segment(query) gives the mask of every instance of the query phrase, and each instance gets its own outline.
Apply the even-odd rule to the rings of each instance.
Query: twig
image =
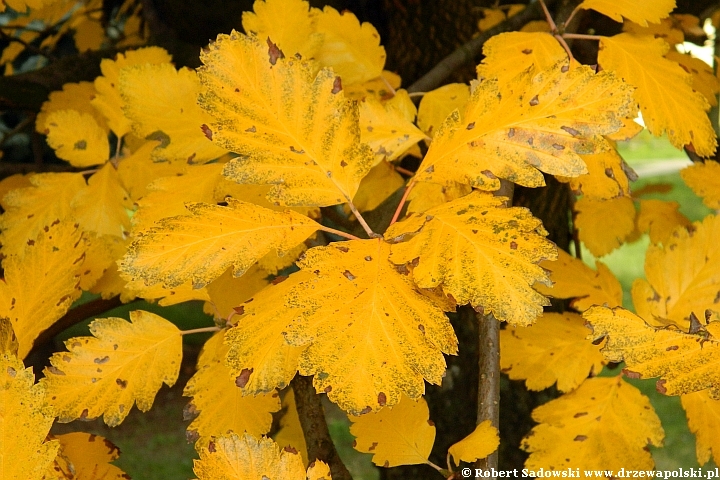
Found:
[[[360,238],[352,234],[321,225],[320,229],[326,232],[330,233],[352,240],[360,240]]]
[[[221,330],[221,328],[217,326],[213,326],[211,327],[205,327],[188,330],[181,331],[180,334],[182,336],[190,334],[192,334],[210,332],[216,332]]]
[[[568,39],[576,39],[589,40],[598,41],[602,39],[602,36],[594,35],[581,34],[571,33],[564,33],[563,32],[562,37]]]
[[[393,98],[396,94],[396,91],[390,84],[386,78],[381,74],[380,77],[379,77],[388,89],[392,96]]]
[[[428,93],[426,92],[413,92],[408,95],[411,98],[422,97]]]
[[[411,191],[415,184],[415,178],[413,178],[406,187],[402,197],[391,220],[390,225],[396,223]]]
[[[568,58],[572,61],[574,58],[572,54],[571,50],[569,46],[562,36],[558,34],[555,34],[554,37],[559,42],[566,52],[568,56]]]
[[[360,224],[367,234],[369,238],[377,238],[382,236],[374,232],[349,198],[346,198],[349,206],[352,212]],[[347,234],[342,235],[347,237]]]
[[[563,29],[566,29],[579,10],[581,10],[580,5],[577,5],[565,21],[563,25]]]
[[[485,42],[492,37],[500,33],[518,30],[521,26],[534,19],[541,18],[541,10],[539,5],[536,1],[516,15],[488,30],[483,32],[478,36],[464,44],[442,60],[432,69],[408,88],[408,92],[427,92],[439,87],[454,71],[465,64],[473,62],[480,53]],[[557,0],[547,0],[547,4],[552,4]]]
[[[547,21],[550,26],[552,32],[556,32],[558,31],[557,26],[544,1],[545,0],[539,0],[539,2],[542,8],[545,15]]]
[[[412,177],[415,175],[415,172],[413,172],[400,166],[395,166],[395,170],[400,173],[407,176]]]
[[[23,38],[13,36],[6,33],[4,30],[0,29],[0,38],[6,41],[11,42],[16,42],[21,44],[26,49],[31,52],[42,56],[46,58],[52,58],[52,56],[22,39]]]
[[[332,480],[352,480],[352,477],[339,456],[330,435],[320,395],[316,394],[311,377],[296,375],[291,383],[295,396],[296,405],[307,447],[308,461],[313,462],[316,458],[325,462],[330,466]]]

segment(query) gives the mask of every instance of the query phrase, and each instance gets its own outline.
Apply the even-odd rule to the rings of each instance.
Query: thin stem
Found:
[[[599,41],[604,37],[597,35],[592,35],[572,33],[564,33],[563,32],[562,37],[566,39],[575,39],[588,40]]]
[[[426,460],[426,464],[440,472],[442,472],[445,470],[440,467],[432,462],[428,460]]]
[[[120,156],[123,141],[123,137],[119,137],[117,141],[116,149],[114,158],[117,160]]]
[[[213,327],[206,327],[188,330],[180,331],[180,335],[184,336],[185,335],[199,333],[212,332],[216,332],[221,330],[221,327],[215,326],[211,326]]]
[[[400,166],[395,166],[395,170],[400,173],[407,176],[412,177],[415,175],[415,172],[413,172]]]
[[[323,231],[337,235],[351,240],[361,240],[360,238],[349,233],[345,232],[321,225],[320,228]]]
[[[413,178],[406,187],[402,197],[394,214],[390,223],[392,225],[397,222],[398,219],[410,192],[416,183],[414,177]]]
[[[573,10],[566,20],[563,25],[563,29],[567,28],[571,21],[581,8],[580,9],[580,4],[573,9]]]
[[[411,92],[413,93],[409,93],[408,95],[410,98],[421,97],[427,94],[427,92]]]
[[[539,0],[539,2],[543,10],[546,17],[546,19],[551,28],[551,32],[557,32],[557,26],[554,21],[544,1],[545,0]]]
[[[381,236],[374,232],[367,223],[355,206],[352,201],[348,198],[346,198],[349,206],[354,215],[367,234],[371,238],[377,238]]]
[[[570,60],[573,60],[574,58],[571,51],[570,47],[561,35],[555,34],[554,36],[562,46],[566,52]]]
[[[390,84],[385,77],[384,77],[381,73],[380,78],[388,89],[390,93],[391,93],[393,97],[396,95],[396,91]]]

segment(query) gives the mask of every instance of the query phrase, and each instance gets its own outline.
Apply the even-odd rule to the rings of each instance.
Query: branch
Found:
[[[446,57],[431,70],[408,88],[407,92],[428,92],[440,86],[455,70],[468,63],[474,63],[476,57],[481,53],[484,43],[492,37],[500,33],[517,30],[531,20],[543,18],[539,2],[533,2],[521,12],[474,38],[463,45]],[[552,5],[557,0],[547,0],[545,4]]]
[[[330,467],[333,480],[352,480],[352,477],[340,458],[330,436],[320,395],[316,394],[311,377],[296,375],[291,383],[295,396],[295,401],[303,432],[306,440],[308,456],[308,461],[312,463],[316,459],[326,462]]]

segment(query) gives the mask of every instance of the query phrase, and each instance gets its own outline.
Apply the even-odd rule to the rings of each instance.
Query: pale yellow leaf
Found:
[[[668,17],[671,11],[675,8],[676,4],[675,0],[654,0],[649,2],[644,0],[585,0],[578,6],[581,8],[595,10],[611,18],[617,22],[623,23],[623,17],[643,26],[647,26],[647,22],[658,23],[662,19]]]
[[[689,394],[681,395],[681,402],[686,414],[690,431],[694,433],[696,437],[696,455],[698,462],[701,466],[706,464],[710,459],[712,453],[712,459],[716,464],[720,463],[720,438],[717,434],[720,429],[720,400],[711,398],[707,389]]]
[[[318,229],[319,223],[290,210],[281,213],[262,207],[228,198],[228,206],[198,203],[190,203],[186,205],[191,215],[173,217],[162,220],[149,230],[138,233],[120,264],[120,269],[126,276],[135,280],[143,280],[147,286],[160,283],[167,287],[174,287],[190,281],[195,288],[203,287],[222,274],[228,267],[233,266],[233,275],[240,276],[260,258],[274,249],[282,254],[295,247]]]
[[[204,163],[222,156],[226,151],[209,141],[201,128],[212,121],[212,117],[198,106],[197,97],[201,90],[200,82],[195,71],[185,68],[177,70],[169,63],[129,66],[119,72],[118,88],[124,104],[123,109],[125,115],[132,123],[132,129],[135,134],[143,138],[161,141],[152,153],[152,160],[157,161],[179,161],[185,163]]]
[[[398,264],[409,263],[416,265],[413,271],[414,281],[422,288],[440,287],[461,305],[469,303],[500,320],[516,325],[530,325],[542,312],[542,307],[549,304],[548,300],[530,287],[537,281],[550,285],[548,277],[538,263],[543,260],[557,258],[556,247],[544,238],[546,234],[540,221],[532,216],[527,209],[503,207],[504,199],[480,192],[476,192],[451,202],[431,209],[422,214],[416,214],[388,229],[384,235],[395,243],[392,247],[391,261]]]
[[[205,313],[213,315],[217,318],[228,319],[233,312],[235,307],[239,306],[261,290],[270,283],[268,272],[262,268],[256,263],[240,277],[234,277],[230,268],[206,287],[209,298],[204,308]]]
[[[366,177],[361,181],[360,186],[353,200],[355,207],[361,212],[370,211],[375,209],[396,191],[404,186],[405,182],[402,176],[396,171],[394,166],[383,159],[382,161],[372,168]]]
[[[164,383],[171,387],[177,379],[182,358],[182,338],[176,326],[155,314],[139,310],[130,312],[131,322],[118,318],[95,319],[89,326],[93,337],[75,337],[64,342],[69,351],[56,353],[51,358],[51,367],[45,369],[43,382],[47,388],[60,422],[67,422],[81,418],[95,418],[101,415],[108,426],[117,426],[124,420],[135,403],[142,412],[150,410],[156,394]]]
[[[400,465],[422,464],[427,462],[435,440],[436,430],[429,418],[429,410],[424,397],[414,400],[404,397],[393,407],[384,409],[376,413],[368,413],[359,417],[349,416],[351,421],[350,432],[355,437],[354,448],[361,452],[374,454],[372,460],[377,466],[392,467]]]
[[[663,40],[646,35],[624,33],[611,37],[601,37],[598,61],[603,69],[613,71],[631,85],[637,87],[635,97],[640,106],[644,123],[652,134],[658,136],[666,132],[672,144],[681,150],[685,145],[692,144],[698,155],[706,157],[712,155],[716,147],[715,133],[705,112],[709,105],[704,96],[691,88],[692,76],[677,64],[664,57],[670,46]]]
[[[82,113],[90,114],[96,121],[102,130],[108,133],[109,129],[105,117],[91,104],[91,100],[95,97],[96,91],[92,82],[81,82],[77,83],[67,83],[63,85],[62,90],[51,92],[47,100],[42,104],[41,109],[36,118],[36,130],[41,133],[47,128],[47,118],[50,113],[61,110],[73,110]]]
[[[425,94],[420,102],[417,117],[417,124],[420,129],[425,132],[428,136],[433,137],[448,115],[455,110],[462,112],[470,97],[470,90],[467,84],[453,83],[441,87]]]
[[[477,84],[463,114],[455,112],[450,115],[435,136],[429,150],[416,175],[417,180],[446,184],[454,181],[487,190],[496,190],[503,178],[522,185],[535,187],[545,185],[541,172],[566,176],[576,176],[588,172],[580,155],[600,152],[609,148],[602,135],[613,133],[623,126],[621,119],[626,117],[636,108],[632,102],[631,88],[609,72],[596,73],[588,66],[571,67],[560,62],[549,69],[534,75],[529,71],[508,82],[489,79]]]
[[[345,99],[334,73],[326,68],[317,73],[311,64],[292,58],[269,57],[267,45],[235,32],[231,35],[221,35],[201,56],[204,66],[199,69],[199,76],[206,90],[199,96],[199,105],[216,120],[205,128],[205,134],[218,145],[241,155],[226,165],[224,175],[238,183],[269,184],[273,186],[268,196],[271,201],[290,206],[326,206],[346,202],[354,196],[361,180],[373,164],[373,156],[368,146],[359,143],[360,137],[357,106]]]
[[[73,199],[71,205],[74,211],[74,217],[84,231],[91,232],[98,235],[109,235],[123,237],[130,229],[130,218],[127,213],[133,206],[128,194],[121,183],[116,169],[111,163],[107,163],[88,179],[88,187],[80,191]]]
[[[600,373],[605,362],[599,348],[586,339],[589,333],[581,316],[574,313],[545,313],[533,326],[502,329],[500,333],[501,369],[513,380],[524,379],[528,390],[540,391],[557,383],[558,391],[567,392],[579,387],[589,376]]]
[[[317,9],[310,9],[309,2],[302,0],[256,0],[253,5],[254,12],[243,12],[242,19],[243,28],[246,33],[255,35],[262,41],[269,39],[281,49],[286,56],[292,56],[298,53],[304,58],[313,58],[322,40],[322,35],[315,31],[316,20],[318,13]]]
[[[109,463],[119,458],[120,451],[118,447],[103,437],[98,435],[81,432],[74,432],[54,437],[59,442],[61,455],[70,461],[75,472],[74,480],[124,480],[129,477],[118,467]]]
[[[0,181],[0,205],[5,210],[11,209],[11,205],[4,201],[4,197],[11,191],[23,188],[31,187],[30,176],[32,175],[14,174],[1,180]]]
[[[523,441],[521,448],[531,453],[525,464],[525,468],[532,471],[542,469],[562,472],[569,468],[574,472],[576,468],[618,471],[622,468],[629,470],[651,470],[655,466],[647,445],[660,446],[664,437],[664,433],[660,421],[648,399],[635,387],[624,381],[621,376],[606,378],[595,378],[587,380],[579,388],[535,409],[532,414],[533,420],[539,423]],[[528,476],[536,476],[531,471]]]
[[[570,179],[570,185],[576,195],[583,195],[588,198],[599,199],[610,199],[620,196],[630,196],[630,190],[628,172],[633,172],[614,148],[598,154],[582,156],[588,170],[586,174]]]
[[[355,100],[361,100],[367,97],[373,97],[378,100],[385,101],[392,98],[396,90],[400,88],[402,81],[401,77],[395,73],[385,69],[378,78],[372,79],[360,84],[343,85],[343,90],[347,98]]]
[[[421,213],[432,208],[457,199],[470,193],[472,189],[469,185],[454,182],[449,185],[442,186],[441,184],[418,181],[414,186],[408,196],[408,202],[407,213]]]
[[[109,159],[109,145],[107,134],[97,123],[92,115],[72,110],[57,110],[48,114],[46,121],[47,140],[49,145],[53,148],[58,157],[69,162],[76,167],[87,167],[104,163]]]
[[[122,183],[132,200],[136,203],[147,194],[149,185],[155,180],[164,177],[178,175],[186,169],[187,165],[180,162],[154,162],[151,157],[152,153],[158,143],[154,141],[147,141],[130,154],[120,159],[117,170]],[[135,221],[135,216],[133,216],[133,224]]]
[[[622,196],[617,198],[605,199],[596,199],[585,197],[579,199],[575,204],[576,216],[575,225],[579,232],[579,237],[594,256],[599,257],[607,254],[621,245],[632,233],[635,227],[635,208],[631,197]]]
[[[490,420],[486,420],[477,425],[476,429],[469,435],[460,441],[454,444],[448,449],[448,453],[452,456],[455,463],[459,465],[460,461],[469,462],[474,462],[479,459],[487,457],[497,449],[500,441],[497,429],[491,425]]]
[[[660,243],[666,243],[675,229],[678,227],[688,227],[692,224],[683,214],[678,211],[680,205],[676,202],[672,202],[659,200],[640,200],[640,210],[637,219],[637,227],[640,232],[649,233],[651,242],[655,244]]]
[[[680,174],[684,182],[699,196],[703,198],[703,203],[711,209],[720,209],[720,164],[715,161],[708,161],[704,163],[696,163],[681,170]]]

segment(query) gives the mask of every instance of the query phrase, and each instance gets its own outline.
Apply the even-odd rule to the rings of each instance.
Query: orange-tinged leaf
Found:
[[[101,23],[100,19],[87,15],[78,22],[71,22],[72,26],[75,31],[74,38],[75,44],[79,52],[95,51],[99,50],[103,43],[107,38],[105,29]]]
[[[576,217],[575,224],[579,231],[579,237],[594,256],[599,257],[607,254],[621,245],[635,229],[635,208],[631,197],[622,196],[617,198],[605,199],[596,199],[585,197],[581,198],[575,203]]]
[[[417,113],[417,109],[405,90],[398,90],[393,98],[383,104],[378,100],[372,97],[368,97],[360,103],[360,123],[361,141],[369,145],[375,155],[375,166],[383,160],[392,161],[401,157],[407,150],[425,137],[424,133],[413,124]]]
[[[539,407],[533,411],[532,419],[539,423],[522,442],[521,448],[531,453],[524,467],[534,471],[540,469],[560,471],[569,468],[613,470],[617,472],[622,468],[636,470],[651,470],[655,464],[646,445],[660,446],[664,436],[662,426],[648,398],[637,389],[619,377],[589,379],[577,389]]]
[[[73,110],[82,113],[90,114],[94,118],[101,129],[107,133],[109,130],[105,117],[91,104],[91,100],[95,97],[96,91],[92,82],[81,82],[77,83],[67,83],[63,85],[62,90],[51,92],[47,100],[42,104],[41,109],[36,118],[36,130],[41,133],[47,128],[47,118],[50,113],[61,110]]]
[[[5,354],[17,356],[19,345],[18,339],[14,331],[12,323],[8,318],[0,318],[0,354]]]
[[[340,12],[329,6],[325,6],[322,12],[318,12],[317,19],[317,31],[322,34],[322,43],[314,58],[324,67],[329,67],[341,77],[343,83],[348,85],[360,84],[381,76],[386,58],[385,48],[380,45],[380,37],[374,26],[366,22],[361,24],[354,14],[346,10]]]
[[[11,206],[3,200],[6,194],[14,190],[24,188],[30,187],[33,185],[30,181],[30,175],[18,174],[14,174],[1,180],[0,181],[0,205],[5,210],[11,209]]]
[[[238,434],[232,433],[217,438],[207,447],[203,447],[200,451],[200,460],[194,460],[194,472],[200,480],[232,480],[259,479],[263,477],[274,480],[306,480],[306,474],[301,457],[296,451],[282,450],[269,438],[264,438],[257,439],[246,432],[241,438]]]
[[[205,313],[213,315],[217,318],[228,319],[233,312],[235,307],[240,305],[257,293],[270,283],[268,272],[262,268],[256,263],[244,274],[240,277],[234,277],[230,268],[206,287],[209,299],[204,308]]]
[[[366,177],[364,177],[356,194],[353,200],[355,207],[361,212],[370,211],[375,209],[396,191],[404,186],[405,182],[402,176],[396,171],[394,166],[383,159],[382,161],[372,168]]]
[[[308,460],[307,446],[296,405],[294,392],[292,388],[287,390],[282,402],[282,406],[284,413],[279,422],[280,428],[274,438],[275,442],[282,448],[291,447],[297,450],[302,457],[304,464],[308,464]]]
[[[242,155],[226,164],[224,175],[239,183],[272,184],[268,199],[281,205],[300,206],[325,206],[343,203],[354,196],[361,180],[373,164],[373,156],[368,146],[359,143],[360,137],[357,107],[344,98],[339,81],[331,70],[325,68],[316,75],[313,65],[294,58],[283,58],[275,54],[268,56],[268,46],[255,39],[235,32],[231,35],[220,35],[200,57],[205,65],[199,69],[199,75],[205,89],[199,98],[199,105],[216,120],[205,128],[205,134],[218,145]]]
[[[156,394],[164,383],[171,387],[178,377],[182,356],[182,342],[180,331],[172,323],[152,313],[139,310],[130,312],[131,322],[118,318],[96,319],[89,325],[93,337],[75,337],[64,342],[69,351],[56,353],[51,358],[52,366],[44,370],[45,376],[43,380],[61,423],[81,418],[95,418],[101,415],[108,426],[117,426],[124,420],[135,403],[142,412],[150,410]]]
[[[134,297],[138,297],[150,300],[158,300],[159,306],[167,306],[193,300],[209,301],[209,295],[205,287],[196,289],[189,281],[175,287],[166,287],[160,283],[155,284],[151,286],[146,286],[141,280],[127,282],[124,287],[126,291],[131,292]]]
[[[477,425],[472,433],[460,441],[454,444],[449,448],[448,452],[453,458],[456,465],[460,465],[460,461],[469,462],[474,462],[479,459],[486,457],[497,450],[500,441],[497,429],[491,425],[490,420],[486,420]]]
[[[451,202],[431,209],[422,214],[416,214],[390,227],[386,233],[386,238],[400,241],[411,236],[410,240],[393,244],[391,259],[395,264],[418,263],[413,270],[413,278],[420,288],[433,288],[439,286],[461,305],[469,303],[476,308],[482,308],[486,314],[492,313],[497,319],[516,325],[530,325],[542,312],[542,306],[549,304],[548,300],[530,287],[537,281],[550,285],[548,277],[538,263],[543,260],[557,258],[556,247],[544,238],[546,234],[539,220],[533,217],[527,209],[503,207],[504,198],[476,192]]]
[[[19,346],[18,357],[23,358],[28,354],[40,333],[51,326],[66,313],[72,302],[80,296],[77,271],[82,261],[84,246],[76,226],[63,221],[40,233],[35,240],[24,245],[23,255],[10,255],[3,262],[5,281],[0,283],[0,316],[10,320],[18,338]]]
[[[33,384],[34,378],[31,367],[26,369],[21,361],[11,353],[1,353],[0,358],[0,423],[0,456],[3,460],[0,464],[0,477],[4,480],[42,480],[48,468],[53,462],[60,445],[56,441],[44,442],[54,420],[54,411],[47,403],[45,388],[39,384]]]
[[[720,209],[720,163],[713,161],[708,161],[704,163],[696,163],[681,170],[680,174],[683,180],[698,196],[702,197],[704,204],[710,208],[715,209]]]
[[[169,63],[130,66],[120,71],[118,88],[124,103],[123,111],[132,124],[132,131],[139,137],[161,141],[151,154],[153,161],[180,161],[184,163],[203,163],[221,156],[227,152],[208,140],[201,127],[210,123],[213,118],[197,105],[197,97],[201,90],[200,82],[195,71],[185,68],[177,70]]]
[[[526,387],[530,390],[539,391],[549,387],[556,383],[559,391],[568,392],[578,387],[590,375],[599,373],[606,362],[598,347],[586,339],[589,332],[581,316],[574,313],[546,313],[531,327],[508,328],[500,331],[501,368],[514,380],[525,379]]]
[[[552,288],[539,283],[534,285],[534,288],[544,295],[556,298],[574,298],[570,306],[582,312],[593,305],[605,305],[613,307],[622,305],[623,292],[621,284],[609,269],[602,262],[596,261],[596,272],[588,266],[581,260],[573,257],[561,249],[558,249],[558,259],[554,261],[544,261],[540,264],[542,268],[549,271],[550,278],[553,283]]]
[[[637,35],[625,33],[610,37],[602,37],[597,61],[604,69],[613,71],[631,85],[637,87],[635,97],[640,106],[644,122],[651,133],[658,136],[666,132],[672,144],[681,150],[686,144],[692,144],[699,156],[711,156],[716,148],[715,134],[705,110],[710,106],[704,96],[691,88],[692,76],[677,64],[663,57],[670,47],[664,40],[653,38],[647,35]]]
[[[243,397],[243,391],[235,384],[235,377],[224,363],[224,359],[229,347],[223,344],[225,330],[215,333],[203,346],[204,354],[198,361],[198,370],[188,382],[182,395],[193,398],[184,411],[188,413],[200,412],[188,427],[189,438],[197,436],[196,449],[207,446],[213,436],[219,436],[231,432],[239,434],[245,432],[258,437],[269,432],[272,422],[272,413],[278,411],[281,406],[278,393],[274,391],[256,396],[248,395]]]
[[[414,400],[403,397],[394,407],[383,409],[376,413],[368,413],[359,417],[350,416],[351,421],[350,432],[356,438],[353,445],[355,449],[361,452],[373,454],[372,460],[374,464],[385,467],[420,464],[427,463],[436,435],[436,430],[429,418],[429,410],[424,397]]]
[[[684,42],[684,35],[683,30],[673,16],[661,19],[659,23],[651,23],[646,26],[642,26],[630,21],[623,22],[623,31],[639,35],[648,35],[665,40],[669,45],[673,46]]]
[[[151,158],[152,152],[158,142],[152,141],[148,141],[144,143],[132,153],[122,158],[118,164],[117,171],[123,185],[133,201],[137,203],[139,199],[143,198],[148,192],[148,187],[154,180],[164,177],[178,175],[188,167],[182,162],[154,162]],[[135,216],[133,216],[133,223],[135,220]]]
[[[54,437],[60,444],[60,454],[70,461],[75,471],[75,476],[70,478],[81,480],[123,480],[129,478],[120,468],[109,463],[119,458],[120,449],[102,436],[81,432],[74,432]]]
[[[717,106],[717,95],[720,90],[720,80],[715,74],[712,67],[703,61],[688,54],[682,54],[674,50],[670,50],[665,57],[670,60],[678,63],[684,70],[692,75],[692,88],[697,91],[703,94],[711,106]]]
[[[417,124],[419,128],[429,136],[433,137],[448,115],[455,110],[462,112],[470,97],[470,89],[467,84],[453,83],[441,87],[426,93],[420,102],[417,115]]]
[[[472,189],[469,185],[454,182],[449,185],[444,186],[436,183],[418,181],[414,186],[408,196],[408,202],[407,213],[421,213],[432,208],[457,199],[470,193]]]
[[[307,480],[332,480],[331,475],[330,469],[329,465],[320,460],[316,460],[310,466],[307,471]]]
[[[593,9],[611,18],[617,22],[623,23],[623,17],[643,26],[647,26],[647,22],[658,23],[662,19],[669,16],[670,12],[675,8],[676,4],[675,0],[656,0],[649,2],[642,0],[584,0],[578,8]]]
[[[478,78],[497,78],[500,83],[507,82],[531,67],[532,75],[551,68],[558,62],[567,62],[567,55],[564,49],[551,34],[540,32],[505,32],[490,38],[483,46],[484,59],[477,67]]]
[[[541,171],[555,175],[576,176],[588,172],[579,154],[598,153],[609,148],[602,136],[619,130],[623,125],[621,119],[627,117],[633,109],[630,87],[608,72],[595,73],[588,66],[571,67],[561,61],[549,69],[534,75],[529,71],[516,77],[511,82],[500,82],[496,79],[485,80],[476,87],[462,116],[455,112],[450,115],[435,136],[429,150],[416,175],[418,180],[446,184],[451,181],[468,184],[486,190],[497,190],[500,177],[525,186],[535,187],[545,185]]]
[[[343,90],[347,99],[360,100],[369,97],[373,97],[379,100],[384,101],[392,98],[396,90],[400,88],[402,81],[401,77],[395,73],[387,70],[384,70],[379,77],[372,79],[360,84],[343,85]]]
[[[696,456],[699,464],[704,465],[710,460],[711,456],[716,464],[720,461],[720,438],[717,434],[720,429],[720,400],[712,398],[707,390],[681,395],[681,404],[685,410],[688,421],[688,428],[696,435]]]
[[[679,207],[679,203],[651,199],[651,200],[640,200],[640,210],[637,219],[637,227],[640,232],[645,232],[649,233],[651,242],[655,244],[660,243],[666,243],[675,229],[678,227],[688,227],[692,224],[683,214],[678,211]]]
[[[688,333],[673,326],[665,327],[653,327],[636,315],[619,307],[612,309],[605,307],[593,307],[583,314],[593,331],[592,339],[607,337],[607,341],[602,351],[606,359],[613,362],[626,361],[625,373],[633,378],[646,378],[661,377],[656,384],[658,391],[666,395],[680,395],[710,388],[710,395],[714,398],[720,397],[720,375],[718,371],[718,365],[720,349],[720,322],[712,321],[707,324],[701,323],[697,333]]]
[[[97,123],[92,115],[71,110],[58,110],[48,114],[46,121],[47,140],[49,145],[53,148],[58,157],[69,162],[76,167],[87,167],[104,163],[109,159],[109,146],[107,134]]]
[[[314,221],[293,211],[278,212],[228,197],[226,206],[198,203],[190,203],[186,205],[191,215],[173,217],[159,221],[156,227],[139,233],[120,264],[120,271],[134,280],[143,280],[148,286],[160,283],[167,287],[175,287],[189,281],[197,288],[203,287],[222,274],[228,267],[233,266],[233,275],[240,276],[260,258],[271,251],[286,252],[295,247],[318,229],[319,225]]]
[[[586,155],[582,156],[589,173],[570,179],[570,186],[577,195],[583,195],[589,198],[598,199],[609,199],[621,196],[630,196],[630,190],[628,172],[633,179],[637,178],[615,149],[611,149],[607,151],[592,155]]]
[[[701,223],[694,223],[692,231],[682,228],[676,229],[662,247],[657,245],[650,245],[646,253],[645,262],[645,279],[635,279],[632,290],[633,301],[637,313],[650,324],[658,326],[673,323],[687,331],[690,325],[689,317],[692,312],[701,317],[707,308],[715,311],[720,293],[720,245],[717,240],[720,236],[720,217],[709,216]]]
[[[303,0],[256,0],[253,5],[253,12],[243,12],[242,19],[243,28],[247,34],[253,33],[260,40],[270,39],[274,43],[288,56],[298,53],[304,58],[313,58],[322,40],[322,35],[317,33],[315,27],[319,11],[315,9],[311,10],[308,2]]]
[[[97,235],[108,235],[122,237],[130,230],[130,218],[126,210],[132,210],[133,206],[128,194],[121,183],[116,169],[111,163],[107,163],[88,179],[88,187],[80,191],[73,199],[71,205],[74,211],[74,217],[84,231],[91,232]]]

